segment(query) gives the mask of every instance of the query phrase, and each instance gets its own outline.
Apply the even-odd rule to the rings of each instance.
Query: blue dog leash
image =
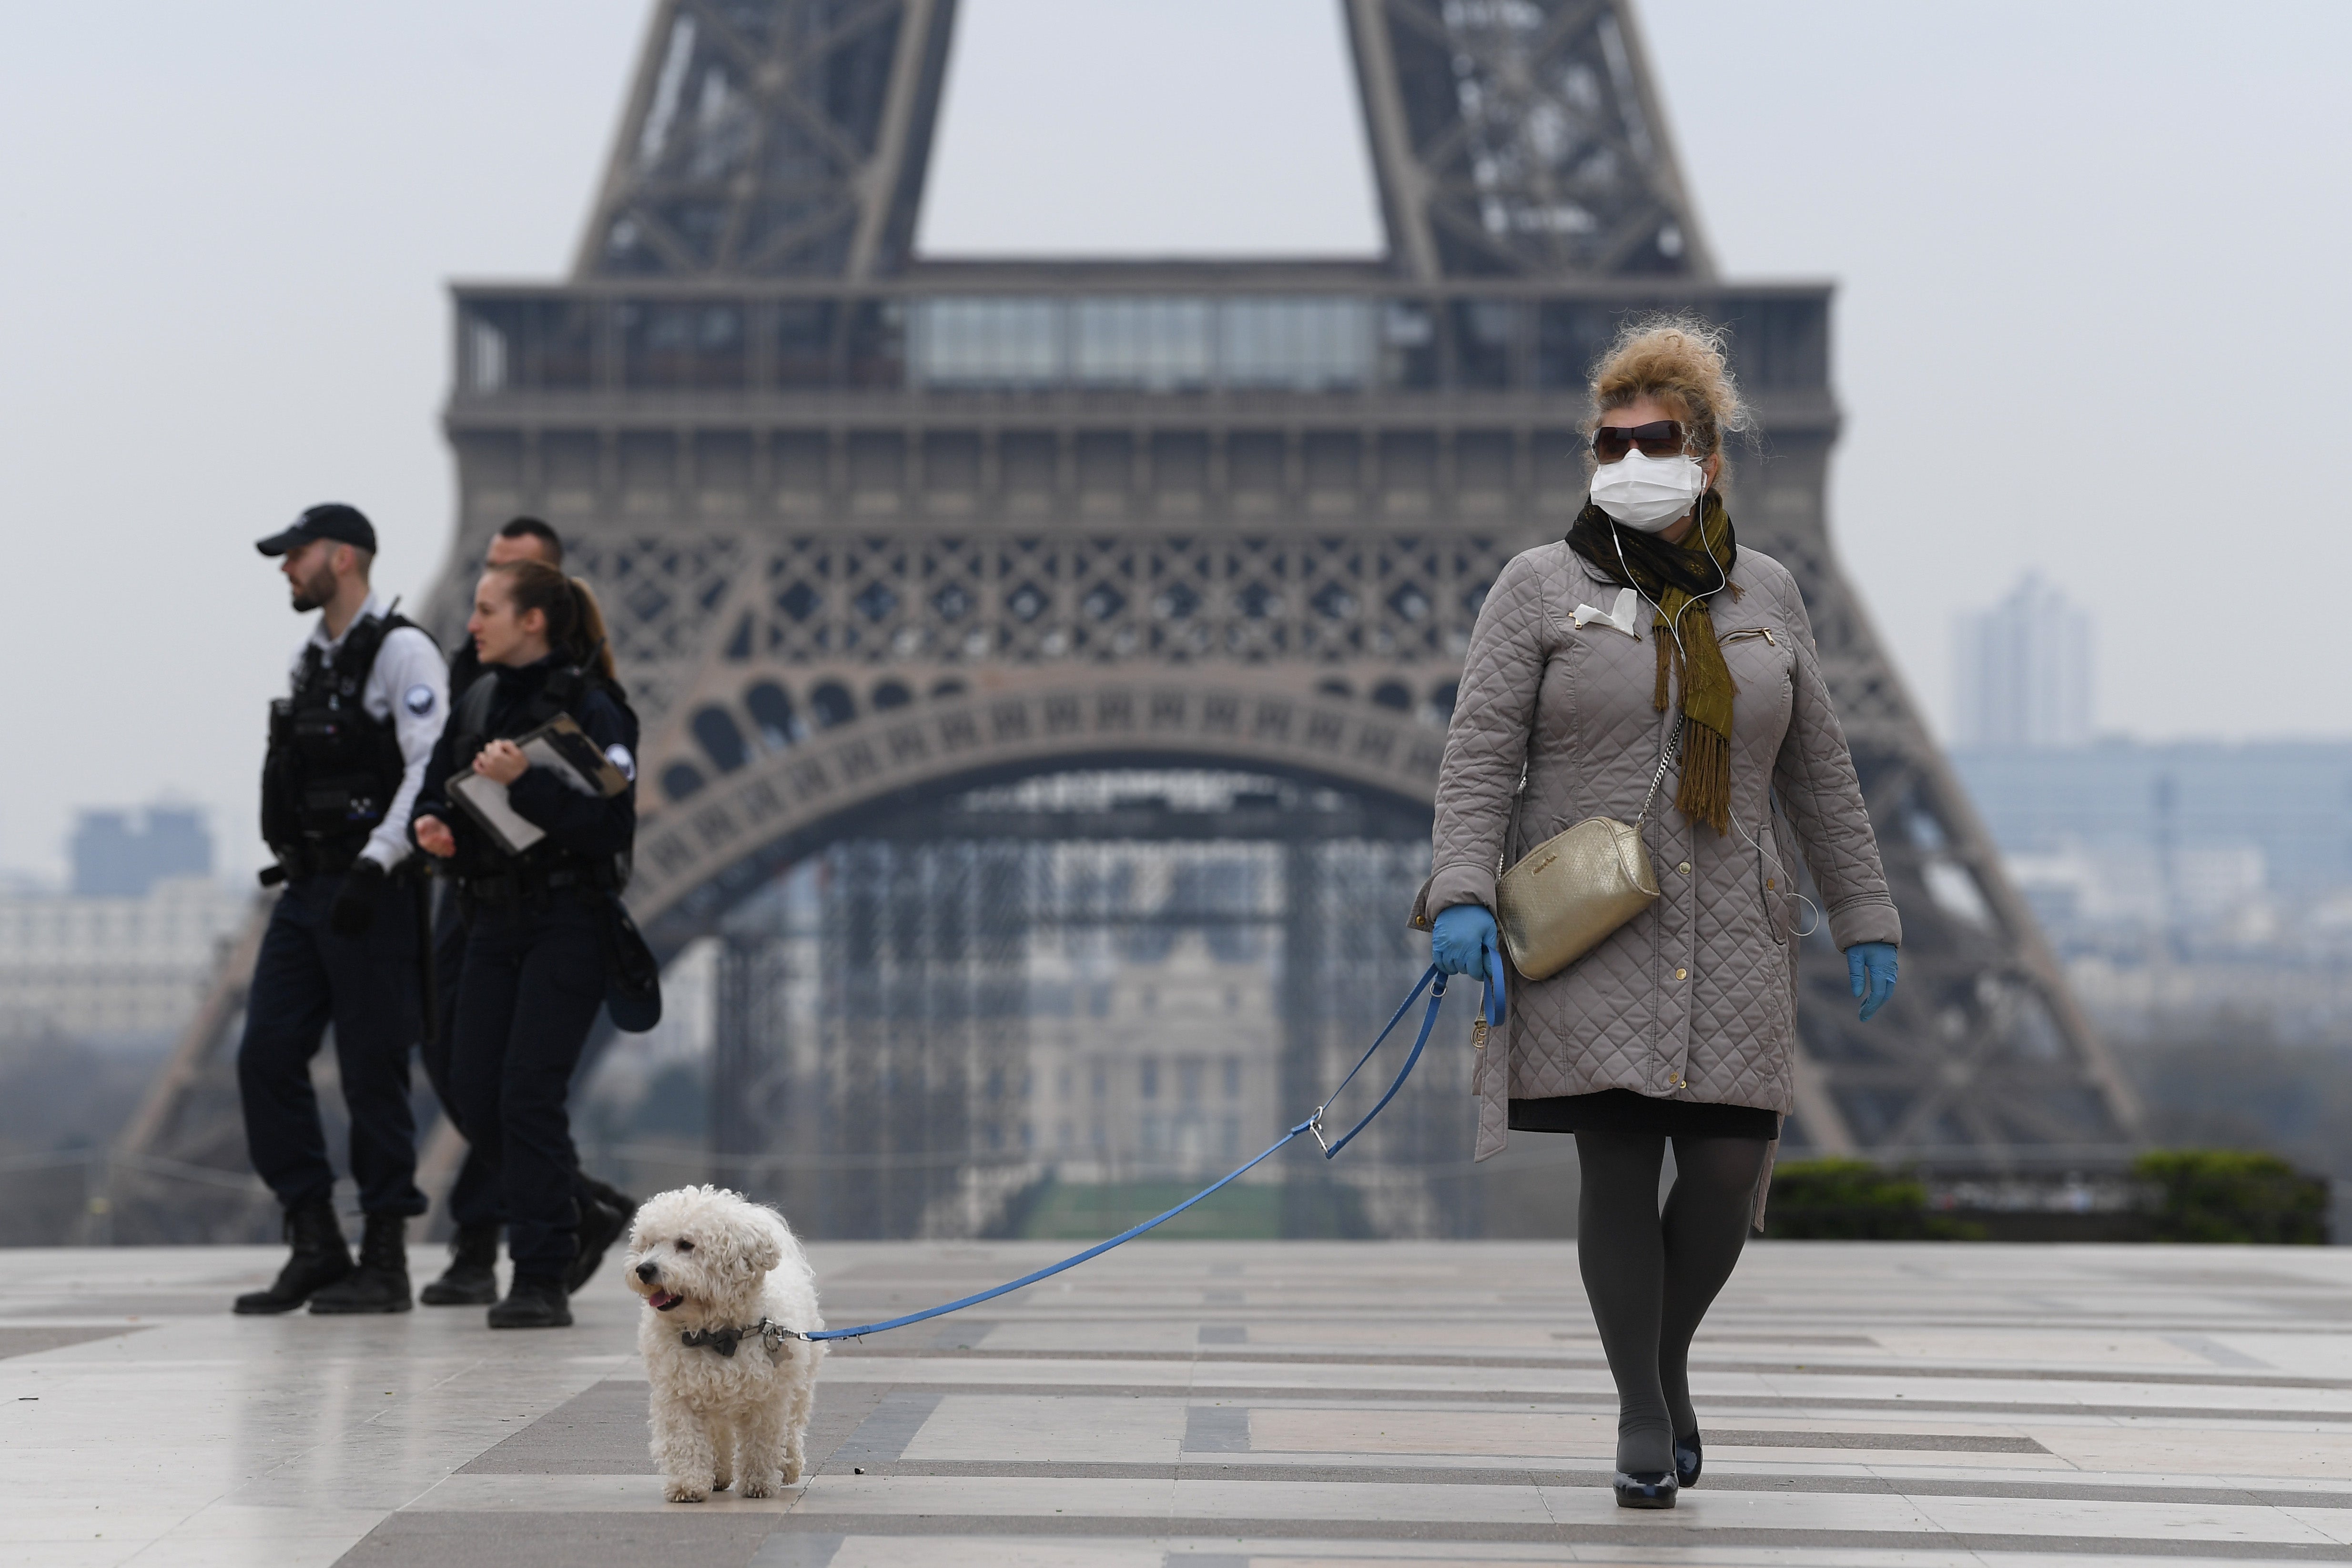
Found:
[[[1328,1160],[1335,1156],[1373,1121],[1400,1091],[1425,1050],[1446,994],[1446,977],[1433,963],[1372,1043],[1327,1101],[1257,1156],[1179,1205],[1118,1235],[1055,1263],[999,1286],[938,1306],[882,1322],[803,1333],[770,1325],[772,1331],[813,1343],[854,1338],[899,1328],[957,1312],[1035,1283],[1079,1265],[1150,1231],[1223,1188],[1304,1134],[1313,1134]],[[1327,1140],[1321,1123],[1326,1111],[1370,1061],[1424,992],[1429,993],[1425,1014],[1410,1053],[1380,1101],[1349,1130],[1335,1141]],[[1490,973],[1483,999],[1483,1018],[1490,1028],[1503,1021],[1505,1003],[1498,967]]]

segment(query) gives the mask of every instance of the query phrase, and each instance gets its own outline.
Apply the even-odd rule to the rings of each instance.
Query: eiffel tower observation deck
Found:
[[[2114,1162],[2135,1143],[2138,1113],[1906,692],[1832,548],[1823,499],[1841,413],[1830,384],[1832,287],[1719,277],[1678,164],[1629,0],[1342,0],[1387,242],[1363,263],[929,260],[913,245],[955,19],[955,0],[659,0],[570,278],[457,287],[446,425],[460,484],[451,564],[426,607],[438,632],[457,632],[488,537],[518,512],[548,517],[601,596],[645,729],[642,827],[629,904],[662,954],[722,939],[711,1170],[773,1197],[816,1235],[940,1235],[998,1226],[1048,1159],[1034,1034],[1043,950],[1068,931],[1239,931],[1278,951],[1263,1042],[1238,1069],[1265,1120],[1309,1106],[1328,1065],[1426,956],[1404,927],[1461,659],[1487,584],[1513,553],[1562,535],[1584,500],[1583,396],[1589,367],[1630,315],[1686,309],[1724,324],[1763,434],[1733,453],[1728,491],[1743,542],[1780,559],[1802,584],[1906,924],[1904,987],[1870,1030],[1856,1028],[1842,959],[1821,935],[1803,948],[1795,1149],[2000,1166]],[[1285,1184],[1283,1233],[1479,1234],[1461,1051],[1446,1050],[1355,1174]],[[125,1140],[137,1160],[241,1169],[223,1090],[241,974],[229,973]],[[1087,870],[1089,845],[1159,846],[1156,894]],[[823,915],[797,937],[756,918],[794,866]]]

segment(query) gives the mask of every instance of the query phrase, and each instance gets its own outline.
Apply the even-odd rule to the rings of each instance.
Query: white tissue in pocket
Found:
[[[1580,630],[1591,622],[1601,622],[1639,640],[1640,633],[1637,628],[1637,617],[1640,607],[1640,597],[1633,588],[1621,589],[1611,610],[1606,612],[1589,604],[1579,603],[1573,613],[1572,625]]]

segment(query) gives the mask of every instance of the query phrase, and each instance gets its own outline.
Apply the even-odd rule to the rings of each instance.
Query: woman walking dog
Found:
[[[1786,568],[1738,544],[1717,483],[1726,437],[1748,423],[1714,328],[1680,319],[1626,331],[1591,379],[1592,494],[1565,541],[1521,553],[1500,572],[1475,623],[1444,759],[1435,810],[1433,874],[1424,900],[1436,964],[1449,973],[1483,977],[1505,947],[1496,925],[1498,868],[1589,818],[1633,823],[1654,866],[1655,898],[1556,973],[1515,977],[1506,1026],[1478,1064],[1482,1159],[1512,1130],[1574,1134],[1582,1177],[1579,1216],[1580,1269],[1621,1401],[1614,1487],[1621,1506],[1667,1507],[1700,1473],[1701,1440],[1685,1368],[1692,1335],[1739,1257],[1791,1092],[1800,848],[1867,1020],[1894,988],[1900,930],[1850,756],[1822,678],[1804,604]],[[1677,1179],[1661,1215],[1656,1193],[1666,1140],[1674,1143]]]

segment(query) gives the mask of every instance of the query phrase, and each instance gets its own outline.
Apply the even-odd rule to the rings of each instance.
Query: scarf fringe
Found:
[[[1717,637],[1705,595],[1727,585],[1734,601],[1741,597],[1739,586],[1725,582],[1738,554],[1731,522],[1717,491],[1704,496],[1696,538],[1675,547],[1652,536],[1629,537],[1619,532],[1597,506],[1588,504],[1570,533],[1568,543],[1606,579],[1639,590],[1654,606],[1652,634],[1656,645],[1653,708],[1665,713],[1679,689],[1685,750],[1675,803],[1688,821],[1707,823],[1722,837],[1731,832],[1729,742],[1737,690]],[[1679,624],[1682,641],[1670,633]]]
[[[1729,749],[1727,737],[1703,725],[1686,722],[1684,736],[1681,772],[1675,800],[1676,807],[1688,820],[1712,826],[1719,836],[1727,836],[1729,830]]]

